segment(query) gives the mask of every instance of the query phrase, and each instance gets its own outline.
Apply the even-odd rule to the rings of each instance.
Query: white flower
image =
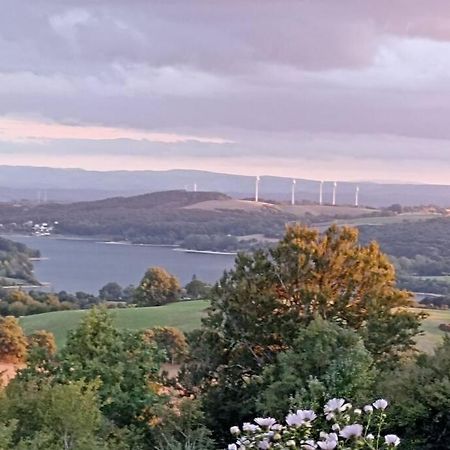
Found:
[[[283,428],[284,427],[280,424],[276,424],[271,427],[271,429],[275,431],[281,431]]]
[[[366,436],[366,440],[367,440],[371,441],[375,439],[374,435],[371,433]]]
[[[270,444],[267,440],[263,440],[265,441],[260,442],[258,446],[259,449],[262,450],[266,450],[270,448]]]
[[[236,435],[240,434],[240,430],[239,427],[235,426],[234,426],[230,428],[230,432],[232,435]]]
[[[294,414],[289,414],[286,418],[286,423],[290,426],[294,427],[298,427],[304,425],[304,424],[309,425],[310,422],[314,421],[317,417],[317,416],[314,411],[310,410],[296,410],[298,411]]]
[[[376,400],[373,404],[374,407],[379,410],[384,410],[387,408],[388,404],[388,402],[387,401],[383,399]]]
[[[294,440],[289,440],[286,442],[286,446],[289,447],[295,447],[296,443]]]
[[[268,417],[270,418],[256,418],[255,421],[258,425],[262,427],[269,428],[269,429],[276,423],[276,419],[272,418]]]
[[[329,421],[335,418],[335,414],[334,413],[330,413],[326,415],[326,420]]]
[[[238,450],[236,444],[229,444],[228,446],[228,450]]]
[[[340,431],[340,427],[339,424],[333,424],[332,429],[334,431]]]
[[[244,432],[248,432],[255,433],[258,429],[257,425],[255,425],[247,422],[243,424],[243,430]]]
[[[317,417],[317,416],[313,410],[298,410],[297,413],[303,416],[303,420],[306,422],[310,422],[314,421]]]
[[[302,446],[301,448],[304,450],[315,450],[317,447],[315,442],[313,441],[315,440],[307,440]]]
[[[355,408],[354,410],[354,414],[356,415],[360,415],[362,414],[362,410],[358,408]]]
[[[355,437],[359,437],[362,435],[363,431],[363,426],[359,424],[353,424],[345,427],[341,430],[340,435],[346,439],[349,439]]]
[[[288,414],[287,418],[286,416],[286,424],[292,427],[299,427],[304,423],[304,419],[302,415],[297,413],[295,414]]]
[[[395,447],[397,447],[400,443],[400,438],[396,435],[391,434],[385,436],[385,440],[386,444],[390,446],[391,445]]]
[[[325,433],[321,433],[322,441],[317,442],[317,445],[323,450],[332,450],[336,448],[338,444],[338,437],[336,433],[331,433],[329,434]]]
[[[329,400],[325,406],[324,409],[325,414],[327,414],[335,412],[341,412],[345,411],[346,407],[344,399],[338,399],[334,398],[334,399]]]
[[[364,412],[365,412],[369,414],[373,412],[373,406],[371,405],[367,405],[363,407]]]
[[[333,450],[337,447],[338,443],[337,441],[330,439],[328,439],[324,441],[320,441],[317,443],[319,447],[323,450]]]

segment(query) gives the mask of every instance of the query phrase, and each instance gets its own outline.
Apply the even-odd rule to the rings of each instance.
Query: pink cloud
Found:
[[[209,137],[197,136],[174,133],[165,133],[141,130],[130,128],[110,127],[90,125],[71,125],[27,119],[19,119],[0,117],[0,140],[6,141],[51,140],[65,139],[78,140],[115,140],[119,139],[142,140],[146,140],[150,142],[165,143],[170,144],[188,142],[194,142],[210,144],[222,144],[231,143],[231,141],[218,137]]]

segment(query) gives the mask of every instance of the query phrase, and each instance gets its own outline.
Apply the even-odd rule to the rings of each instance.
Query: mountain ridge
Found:
[[[82,169],[72,169],[25,166],[0,166],[0,201],[14,201],[25,199],[34,202],[54,201],[63,202],[91,201],[118,196],[130,196],[152,192],[172,190],[182,190],[193,191],[195,186],[202,191],[222,192],[234,198],[251,198],[254,194],[255,178],[251,176],[220,173],[198,170],[175,169],[164,171],[141,170],[137,171],[93,171]],[[338,180],[337,200],[339,204],[353,205],[356,186],[360,186],[360,204],[374,207],[387,206],[394,203],[399,203],[408,206],[423,204],[433,204],[443,207],[450,207],[450,185],[413,183],[382,183],[370,181],[351,182]],[[261,177],[260,196],[274,200],[288,200],[291,194],[292,178],[266,175]],[[296,197],[298,201],[317,201],[319,194],[319,181],[306,178],[298,178],[296,188]],[[324,201],[331,202],[332,182],[324,182]]]

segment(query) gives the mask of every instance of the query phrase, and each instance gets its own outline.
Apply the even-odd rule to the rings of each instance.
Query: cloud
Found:
[[[95,126],[66,125],[60,124],[41,122],[34,120],[15,119],[3,118],[0,117],[0,140],[25,142],[31,140],[35,141],[60,140],[81,140],[106,141],[122,139],[131,140],[141,140],[169,144],[189,142],[205,143],[210,144],[226,144],[231,142],[221,138],[213,137],[205,137],[186,135],[171,133],[162,133],[132,129]]]
[[[10,146],[20,153],[34,145],[32,155],[51,158],[78,158],[78,165],[87,165],[88,147],[93,155],[115,155],[116,159],[132,152],[134,165],[157,154],[173,165],[217,164],[217,171],[234,161],[234,165],[245,164],[249,170],[259,164],[274,171],[288,166],[287,160],[334,163],[337,169],[353,161],[381,172],[382,164],[407,164],[411,173],[416,166],[417,177],[423,177],[423,165],[436,173],[443,173],[442,165],[450,163],[448,120],[450,110],[450,2],[446,0],[337,0],[268,0],[214,1],[207,1],[81,0],[22,2],[7,0],[0,16],[0,116],[3,123],[3,140],[14,141],[33,138],[33,143]]]

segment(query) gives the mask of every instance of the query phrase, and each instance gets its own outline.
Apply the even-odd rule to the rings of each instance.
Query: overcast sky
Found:
[[[158,0],[2,0],[0,19],[0,164],[32,165],[97,169],[150,169],[191,168],[247,174],[269,174],[318,179],[412,181],[450,184],[450,0],[266,0],[236,1]]]

